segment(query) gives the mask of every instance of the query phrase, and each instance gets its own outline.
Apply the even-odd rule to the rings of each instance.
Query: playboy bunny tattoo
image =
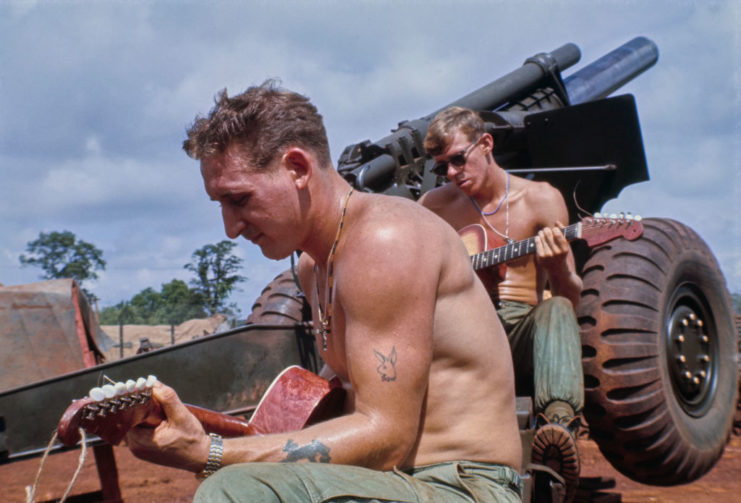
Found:
[[[395,367],[397,359],[397,355],[394,346],[388,356],[388,357],[376,350],[373,351],[377,359],[380,362],[377,368],[377,371],[384,382],[396,381],[396,369]]]

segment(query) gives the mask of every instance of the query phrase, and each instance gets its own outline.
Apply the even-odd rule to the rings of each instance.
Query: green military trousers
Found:
[[[498,313],[509,339],[514,364],[517,396],[533,396],[535,413],[542,412],[550,402],[558,400],[569,403],[577,414],[583,409],[584,401],[583,378],[581,359],[581,342],[578,325],[572,304],[565,297],[552,297],[533,307],[525,303],[510,301],[495,301]]]
[[[456,461],[415,468],[407,472],[397,470],[381,471],[354,466],[320,463],[250,463],[231,465],[221,469],[204,481],[199,488],[194,499],[194,503],[235,503],[239,502],[260,503],[361,503],[515,503],[521,501],[522,484],[518,473],[511,467],[493,464],[463,461]]]

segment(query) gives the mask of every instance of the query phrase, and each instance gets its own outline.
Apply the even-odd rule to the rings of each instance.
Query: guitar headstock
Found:
[[[74,402],[66,409],[57,427],[58,438],[65,446],[72,446],[80,440],[79,428],[83,428],[86,432],[94,434],[116,446],[131,428],[143,422],[154,412],[159,412],[159,406],[152,398],[152,388],[157,380],[155,376],[142,378],[92,388],[87,396]]]
[[[581,238],[585,240],[590,247],[599,245],[620,237],[630,240],[634,240],[640,237],[643,232],[642,217],[638,215],[634,215],[622,213],[618,214],[604,215],[597,213],[592,217],[587,217],[582,220]]]

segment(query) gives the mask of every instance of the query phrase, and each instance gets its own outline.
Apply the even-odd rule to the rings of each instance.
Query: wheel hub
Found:
[[[710,334],[706,312],[698,298],[686,288],[679,291],[667,324],[667,356],[674,387],[676,391],[681,405],[690,415],[702,415],[706,406],[710,404],[715,373],[714,365],[716,357]]]

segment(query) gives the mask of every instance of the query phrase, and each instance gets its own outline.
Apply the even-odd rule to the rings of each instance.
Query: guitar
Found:
[[[473,224],[460,229],[459,234],[470,255],[474,270],[478,271],[498,266],[497,275],[501,280],[505,277],[506,267],[505,263],[536,252],[535,236],[507,244],[499,236],[490,236],[483,226],[479,224]],[[621,215],[608,217],[597,216],[585,218],[581,221],[563,228],[562,232],[568,241],[583,239],[591,247],[622,237],[629,240],[634,240],[640,237],[644,231],[640,216],[630,218]],[[495,247],[490,248],[488,241],[491,237]]]
[[[271,384],[248,421],[226,414],[191,405],[185,405],[202,424],[207,432],[229,437],[296,431],[315,423],[340,414],[345,392],[338,379],[327,380],[298,366],[291,366],[282,371]],[[157,379],[153,376],[123,383],[109,384],[91,389],[88,396],[74,401],[63,414],[57,428],[58,439],[68,447],[80,441],[79,427],[88,433],[93,434],[116,446],[131,428],[140,425],[155,426],[165,419],[160,404],[153,398],[151,389]]]

